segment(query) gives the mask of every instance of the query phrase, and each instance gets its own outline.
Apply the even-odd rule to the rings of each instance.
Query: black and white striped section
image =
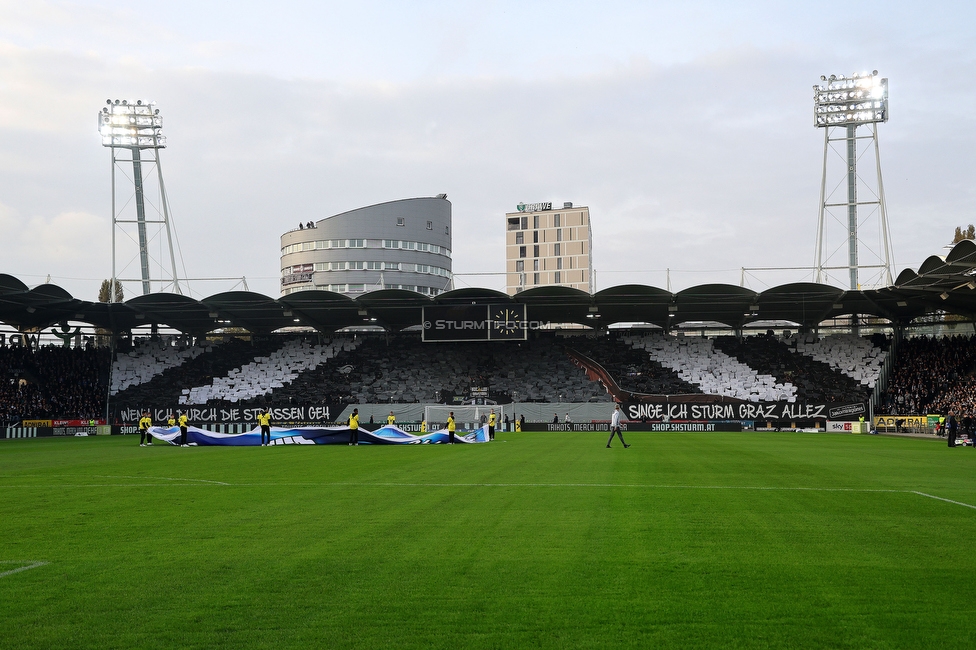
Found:
[[[198,428],[215,433],[234,434],[248,433],[255,429],[255,425],[246,423],[238,423],[234,424],[201,424]]]
[[[307,439],[301,436],[288,436],[271,440],[271,444],[274,445],[301,444],[316,444],[313,440]]]
[[[36,438],[38,430],[36,427],[10,427],[5,430],[5,439],[24,438]]]

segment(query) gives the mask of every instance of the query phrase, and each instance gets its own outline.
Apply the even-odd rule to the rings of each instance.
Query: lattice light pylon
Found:
[[[879,77],[877,69],[870,73],[857,73],[847,76],[821,76],[821,84],[814,85],[815,127],[824,129],[825,139],[815,264],[815,282],[827,282],[832,276],[831,271],[847,271],[848,288],[856,290],[861,287],[860,269],[871,271],[871,286],[889,286],[893,283],[891,246],[888,227],[878,139],[877,124],[888,120],[888,79]],[[874,179],[857,174],[862,157],[874,155]],[[829,225],[835,225],[834,232],[843,227],[844,237],[829,237],[827,231]],[[868,145],[858,153],[858,141],[868,141]],[[841,258],[845,242],[847,251],[846,262]],[[878,236],[876,241],[869,240],[865,235]]]
[[[159,157],[159,150],[166,147],[166,138],[161,133],[162,119],[154,102],[119,100],[108,100],[98,115],[98,127],[103,146],[111,148],[112,176],[112,287],[117,282],[141,282],[143,296],[151,292],[153,282],[159,283],[162,290],[168,285],[175,293],[181,293],[177,270],[169,207]],[[118,254],[118,234],[137,244],[140,269],[140,278],[119,278],[117,266]],[[161,278],[153,280],[151,274],[150,237],[146,226],[154,226],[158,229],[153,238],[159,235],[159,230],[165,230],[170,269],[164,270],[162,243],[156,264]],[[144,165],[155,166],[158,183],[158,206],[151,205],[157,213],[157,217],[147,219],[143,169]],[[122,202],[118,200],[117,170],[125,177],[122,163],[131,163],[134,194]],[[134,203],[135,218],[125,218]],[[110,292],[110,301],[114,301],[114,292]]]

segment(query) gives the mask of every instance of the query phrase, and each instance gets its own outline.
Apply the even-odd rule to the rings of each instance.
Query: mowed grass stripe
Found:
[[[1,559],[35,558],[52,563],[42,572],[23,572],[0,581],[0,647],[590,647],[970,647],[972,640],[967,612],[945,607],[946,602],[971,600],[973,561],[965,551],[976,530],[971,510],[909,493],[912,488],[972,503],[975,456],[924,441],[786,434],[629,434],[632,449],[604,449],[605,439],[595,434],[508,434],[506,445],[410,448],[139,449],[128,439],[37,441],[0,446],[0,492],[9,481],[44,481],[43,490],[20,490],[0,501]],[[110,475],[160,484],[136,489],[51,490],[58,481],[99,481]]]

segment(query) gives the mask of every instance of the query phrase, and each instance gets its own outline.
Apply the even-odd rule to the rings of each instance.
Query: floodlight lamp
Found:
[[[888,84],[886,78],[879,78],[876,74],[856,73],[849,77],[831,75],[828,81],[814,86],[815,106],[815,117],[814,126],[819,127],[842,126],[857,126],[865,124],[888,121]]]
[[[127,100],[108,100],[106,105],[99,114],[99,132],[102,137],[103,146],[133,148],[162,148],[166,146],[166,138],[161,135],[162,119],[158,110],[154,110],[150,104],[144,104],[141,99],[131,103]]]
[[[947,300],[949,296],[950,295],[946,292],[944,292],[940,294],[940,298],[943,300]]]

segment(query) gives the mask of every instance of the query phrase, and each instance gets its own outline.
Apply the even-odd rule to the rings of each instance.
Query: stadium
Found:
[[[960,647],[972,632],[965,609],[947,617],[945,597],[971,592],[967,548],[973,529],[972,452],[948,452],[935,433],[951,426],[960,446],[973,439],[972,392],[976,347],[969,322],[947,320],[944,314],[973,314],[976,245],[968,239],[882,289],[856,291],[809,283],[753,292],[731,285],[698,286],[675,294],[642,284],[611,287],[591,295],[568,287],[539,287],[512,296],[487,289],[461,289],[430,296],[402,289],[381,289],[353,297],[315,288],[275,298],[248,292],[221,293],[199,301],[173,293],[148,294],[117,303],[87,303],[48,283],[30,290],[12,275],[0,276],[0,318],[18,333],[5,334],[2,361],[4,531],[12,555],[0,566],[8,620],[34,626],[17,647],[143,645],[149,637],[171,644],[240,647],[326,645],[468,646],[663,645],[821,646],[835,644],[925,647],[932,638]],[[332,445],[249,458],[224,445],[257,446],[257,416],[268,408],[275,442]],[[180,600],[193,610],[222,603],[191,628],[154,613],[146,618],[137,602]],[[623,433],[632,449],[604,449],[614,402],[623,405]],[[166,454],[178,435],[166,419],[182,411],[189,418],[191,452]],[[364,454],[343,456],[352,408],[360,413]],[[448,413],[456,414],[459,435],[477,443],[452,456],[444,433]],[[151,448],[137,446],[139,419],[147,412],[155,428]],[[125,549],[112,570],[101,567],[101,548]],[[493,411],[497,419],[494,440],[478,434]],[[56,594],[77,613],[39,602]],[[46,329],[60,336],[57,346],[40,344]],[[250,598],[269,603],[255,618]],[[610,599],[627,612],[596,609]],[[37,619],[54,608],[59,625]],[[299,605],[304,622],[285,622]],[[395,450],[420,443],[418,454]],[[106,597],[88,603],[89,589]]]
[[[595,205],[520,203],[497,223],[506,236],[506,290],[457,285],[456,239],[471,223],[455,220],[446,194],[389,200],[306,221],[280,235],[280,296],[237,288],[195,298],[177,264],[159,156],[166,145],[156,104],[111,99],[98,112],[100,137],[112,154],[112,274],[97,302],[78,298],[54,281],[32,285],[26,268],[0,274],[0,556],[1,648],[105,647],[275,648],[972,647],[973,539],[976,534],[976,232],[960,232],[947,250],[893,274],[876,129],[887,120],[887,81],[874,72],[822,78],[815,88],[815,126],[824,130],[823,180],[814,278],[759,290],[715,281],[677,290],[629,281],[595,290],[593,263]],[[876,185],[863,192],[858,139],[876,154]],[[838,195],[826,192],[830,147],[843,149]],[[869,261],[862,241],[870,218],[882,243]],[[835,248],[824,230],[833,209],[846,234]],[[159,184],[159,215],[145,209],[152,172]],[[128,228],[130,250],[116,251],[116,235]],[[147,225],[162,252],[150,260]],[[116,268],[118,251],[139,274]]]

